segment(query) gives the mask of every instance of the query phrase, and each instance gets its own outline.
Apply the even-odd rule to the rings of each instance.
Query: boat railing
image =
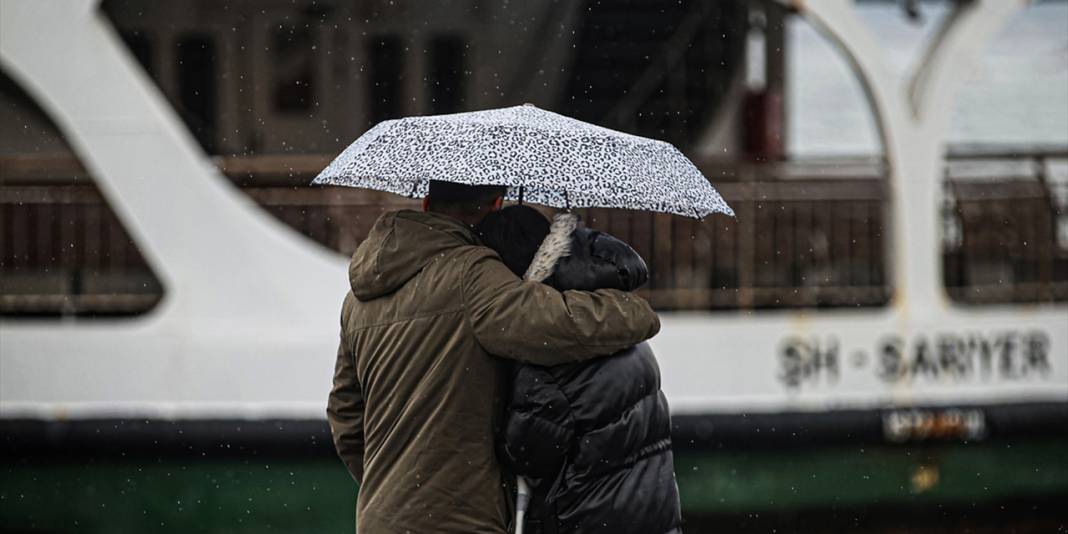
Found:
[[[604,209],[577,209],[588,224],[626,239],[648,262],[653,276],[642,293],[661,310],[708,310],[885,306],[892,293],[887,231],[888,184],[881,161],[832,159],[773,163],[743,162],[698,162],[738,214],[736,219],[715,215],[700,221],[675,216]],[[6,316],[135,315],[153,308],[165,290],[98,189],[72,155],[50,154],[0,156],[0,313]],[[1068,301],[1068,149],[1028,152],[951,152],[947,159],[942,210],[943,280],[949,298],[963,304]],[[324,155],[217,157],[214,162],[231,181],[264,209],[293,230],[345,256],[353,252],[379,215],[388,210],[418,207],[418,202],[383,193],[305,186],[330,158]]]

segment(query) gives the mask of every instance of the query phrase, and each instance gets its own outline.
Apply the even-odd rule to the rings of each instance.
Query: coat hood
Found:
[[[349,267],[349,279],[354,296],[361,301],[371,300],[394,292],[415,276],[434,258],[445,251],[460,246],[478,244],[477,237],[467,225],[457,220],[440,214],[402,210],[387,213],[381,216],[354,254]]]
[[[625,242],[609,234],[584,227],[575,214],[565,213],[556,215],[551,225],[549,233],[541,243],[525,275],[525,279],[549,284],[561,291],[573,289],[590,291],[607,288],[631,291],[643,286],[648,279],[648,268],[641,256]]]
[[[579,222],[576,214],[564,213],[555,216],[551,224],[549,233],[544,239],[537,250],[523,278],[530,281],[544,282],[551,276],[561,258],[570,256],[572,247],[572,235],[578,227]]]

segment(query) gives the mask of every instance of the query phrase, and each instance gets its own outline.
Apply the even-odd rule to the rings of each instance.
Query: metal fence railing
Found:
[[[1068,154],[1042,156],[980,157],[959,158],[948,167],[943,196],[943,266],[946,289],[952,300],[970,304],[1017,302],[1043,302],[1068,300]]]
[[[659,309],[741,309],[882,306],[892,294],[887,270],[886,183],[877,172],[854,173],[850,178],[797,173],[798,165],[737,166],[716,185],[738,214],[734,219],[716,215],[700,221],[675,216],[602,209],[577,210],[591,226],[613,233],[632,244],[648,261],[653,276],[643,293]],[[0,187],[0,314],[15,315],[137,314],[153,307],[164,291],[123,227],[88,180],[71,181],[51,176],[45,180],[13,181],[8,173]],[[1068,248],[1059,228],[1066,225],[1067,185],[1043,175],[1044,157],[1031,157],[1036,174],[976,180],[948,175],[943,216],[945,286],[950,297],[964,303],[1026,302],[1068,300]],[[379,216],[387,210],[419,206],[417,202],[387,194],[334,188],[295,187],[261,179],[239,160],[220,165],[240,188],[268,212],[298,232],[342,254],[350,255]],[[311,178],[298,173],[288,179],[303,183]],[[322,163],[317,160],[305,162],[310,168]]]
[[[152,308],[161,298],[162,289],[137,248],[115,215],[92,185],[62,186],[0,186],[0,313],[24,315],[73,315],[85,313],[136,314]]]
[[[659,214],[635,213],[612,210],[582,210],[590,225],[622,237],[647,259],[652,275],[646,293],[651,302],[660,309],[704,309],[845,306],[877,306],[887,303],[883,257],[883,187],[881,181],[867,180],[843,183],[825,180],[786,183],[756,182],[721,184],[720,191],[736,211],[736,219],[716,215],[701,221]]]

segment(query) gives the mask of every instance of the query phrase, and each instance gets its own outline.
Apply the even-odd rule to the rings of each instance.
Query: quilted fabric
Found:
[[[535,489],[525,531],[540,534],[584,533],[589,534],[677,534],[681,532],[680,500],[673,470],[669,403],[660,388],[660,370],[649,343],[640,343],[610,356],[579,363],[549,367],[523,364],[514,369],[512,391],[507,404],[499,449],[501,462],[512,472],[539,481]],[[560,214],[531,262],[547,264],[552,275],[545,281],[559,290],[613,287],[630,292],[646,281],[647,267],[639,255],[625,243],[611,235],[582,227],[573,216]],[[558,245],[557,232],[571,237],[569,246]],[[482,225],[505,218],[514,207],[505,210]],[[501,248],[494,238],[486,244]]]
[[[508,185],[507,198],[562,208],[602,207],[655,211],[699,218],[718,212],[733,216],[733,211],[698,169],[672,144],[611,130],[528,105],[474,112],[402,118],[381,122],[362,135],[313,180],[313,184],[328,184],[373,189],[416,198],[427,195],[430,179],[474,185]]]

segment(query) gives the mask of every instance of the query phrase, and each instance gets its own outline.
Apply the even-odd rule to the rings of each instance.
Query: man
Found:
[[[343,304],[338,358],[327,411],[337,452],[360,486],[357,507],[357,529],[360,534],[407,533],[505,533],[509,523],[509,500],[494,452],[494,433],[504,374],[502,362],[491,355],[544,365],[555,365],[610,354],[651,337],[660,329],[657,317],[644,300],[616,290],[558,292],[546,285],[519,280],[491,249],[481,246],[472,228],[485,214],[500,208],[504,188],[493,186],[469,186],[433,181],[422,212],[402,211],[383,214],[354,255],[349,270],[351,289]]]

